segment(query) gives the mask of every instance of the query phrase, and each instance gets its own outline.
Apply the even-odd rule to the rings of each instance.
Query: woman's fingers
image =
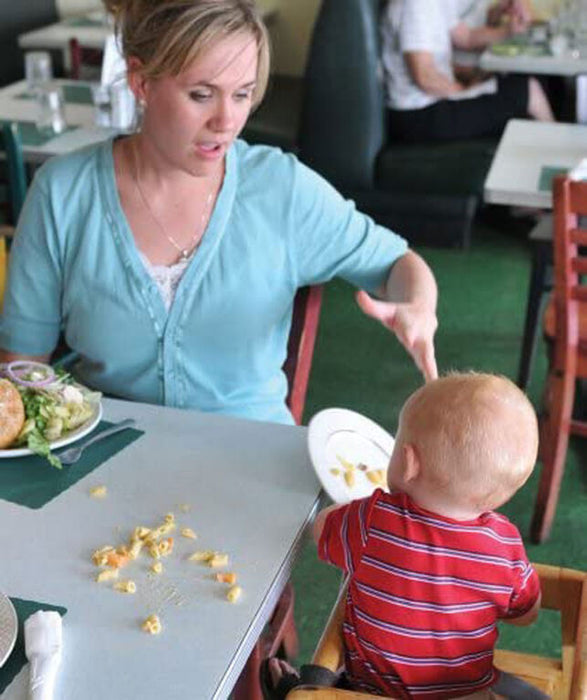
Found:
[[[391,302],[378,301],[369,296],[366,292],[361,290],[356,295],[357,302],[362,311],[367,315],[381,322],[390,328],[395,315],[396,305]]]
[[[434,312],[409,303],[396,304],[391,302],[374,300],[365,291],[359,291],[356,296],[357,302],[364,313],[379,321],[389,329],[393,331],[398,339],[413,359],[416,365],[423,375],[427,382],[437,378],[438,374],[433,339],[437,324]]]

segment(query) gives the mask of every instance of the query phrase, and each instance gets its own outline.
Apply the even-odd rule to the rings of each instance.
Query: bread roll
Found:
[[[23,403],[20,395],[18,391],[11,382],[5,379],[0,379],[0,449],[10,446],[22,429],[25,419],[25,415]]]

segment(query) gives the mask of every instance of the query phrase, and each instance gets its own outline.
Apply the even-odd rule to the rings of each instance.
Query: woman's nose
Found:
[[[211,119],[212,128],[218,131],[228,131],[234,126],[234,108],[229,100],[219,100]]]

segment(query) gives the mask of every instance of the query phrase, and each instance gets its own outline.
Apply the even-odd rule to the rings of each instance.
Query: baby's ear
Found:
[[[406,484],[417,480],[421,471],[421,461],[416,447],[411,443],[406,443],[402,446],[403,456],[403,479]]]

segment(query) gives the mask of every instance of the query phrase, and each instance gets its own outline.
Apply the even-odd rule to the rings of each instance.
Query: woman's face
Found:
[[[250,112],[257,73],[257,46],[253,35],[243,33],[220,40],[178,75],[145,80],[137,89],[138,96],[146,101],[142,132],[149,144],[167,164],[196,176],[214,175],[222,166],[225,154],[244,126]]]

